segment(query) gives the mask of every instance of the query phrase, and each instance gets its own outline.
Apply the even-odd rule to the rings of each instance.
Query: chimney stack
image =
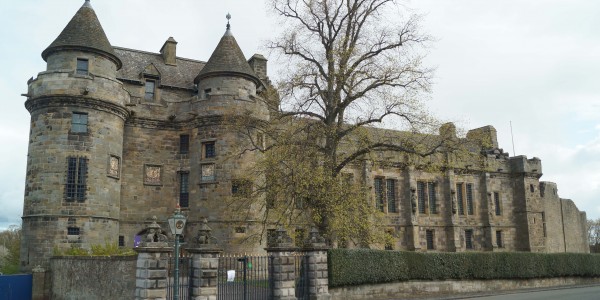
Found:
[[[177,43],[174,39],[173,37],[169,37],[167,41],[165,42],[160,51],[163,57],[165,64],[175,66],[176,64],[176,47]]]

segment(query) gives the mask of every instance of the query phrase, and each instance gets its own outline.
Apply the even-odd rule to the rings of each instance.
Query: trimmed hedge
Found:
[[[519,279],[565,277],[600,277],[600,254],[557,253],[552,254],[517,252],[501,252],[427,253],[360,249],[333,249],[328,251],[329,283],[331,287],[413,280],[480,279]]]

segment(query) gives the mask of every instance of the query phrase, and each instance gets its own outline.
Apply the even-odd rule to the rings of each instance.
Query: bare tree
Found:
[[[271,48],[284,54],[289,60],[290,67],[279,85],[284,112],[282,116],[295,116],[306,117],[316,120],[319,128],[324,137],[315,144],[325,158],[325,164],[334,176],[355,159],[374,150],[395,150],[417,153],[425,155],[436,149],[419,153],[410,142],[408,145],[383,139],[360,144],[344,155],[340,155],[339,145],[352,138],[352,134],[364,126],[380,124],[387,119],[395,119],[397,127],[417,131],[428,128],[432,121],[423,109],[423,105],[419,97],[422,92],[428,92],[430,85],[431,69],[422,66],[422,46],[431,39],[419,30],[418,17],[414,15],[406,16],[405,21],[399,24],[405,12],[392,0],[329,0],[325,1],[297,0],[272,0],[272,6],[275,12],[284,18],[285,29],[280,37],[271,44]]]
[[[8,229],[4,231],[0,232],[0,248],[4,251],[3,255],[0,255],[0,273],[11,274],[16,274],[19,270],[19,262],[21,235],[21,228],[16,225],[10,225]]]
[[[431,38],[419,30],[419,17],[410,13],[393,0],[270,0],[271,8],[282,20],[282,34],[268,45],[287,60],[285,69],[277,85],[281,103],[279,113],[273,115],[270,124],[261,128],[269,142],[264,145],[252,144],[264,153],[263,162],[256,164],[263,170],[253,175],[266,179],[255,191],[267,195],[265,221],[281,223],[285,217],[298,223],[302,216],[310,215],[306,223],[316,224],[331,239],[348,239],[354,236],[369,236],[370,229],[378,223],[373,205],[364,205],[371,192],[360,184],[355,186],[352,180],[340,180],[340,173],[356,167],[370,155],[387,151],[402,152],[418,157],[431,155],[449,146],[445,139],[427,134],[440,127],[424,108],[422,95],[430,90],[432,70],[422,65],[424,48]],[[392,126],[405,132],[372,129],[382,125]],[[303,208],[301,213],[294,213],[299,206]]]
[[[587,219],[588,241],[591,252],[595,253],[600,252],[600,218],[595,220],[591,219]]]

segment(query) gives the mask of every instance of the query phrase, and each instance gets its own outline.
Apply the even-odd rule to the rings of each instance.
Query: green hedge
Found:
[[[565,253],[548,254],[517,252],[504,252],[500,253],[482,252],[450,253],[426,253],[361,249],[333,249],[328,252],[329,275],[329,283],[330,287],[413,280],[477,279],[508,279],[517,278],[521,279],[561,277],[569,276],[590,277],[600,277],[600,254],[587,254]]]

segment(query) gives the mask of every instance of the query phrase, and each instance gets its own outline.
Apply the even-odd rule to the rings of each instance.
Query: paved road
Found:
[[[596,300],[600,299],[600,286],[587,286],[589,287],[569,288],[565,288],[539,291],[531,290],[525,292],[513,293],[501,295],[489,296],[485,296],[455,297],[441,298],[444,299],[448,299],[493,300],[568,300]]]

